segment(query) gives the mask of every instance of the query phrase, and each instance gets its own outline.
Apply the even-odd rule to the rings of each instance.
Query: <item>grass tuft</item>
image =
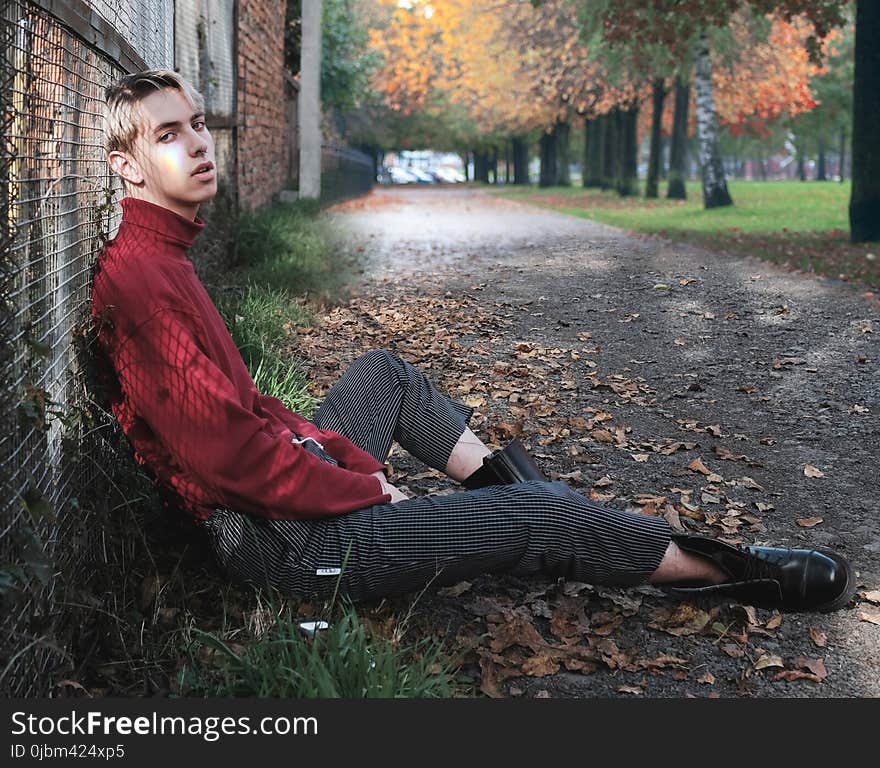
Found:
[[[452,695],[454,687],[451,671],[438,642],[427,638],[405,645],[401,639],[375,637],[359,619],[353,605],[342,604],[330,628],[309,636],[299,628],[299,619],[288,609],[282,612],[273,626],[260,637],[243,643],[232,643],[213,633],[193,629],[188,662],[181,671],[179,681],[181,695],[213,697],[343,698],[438,698]]]

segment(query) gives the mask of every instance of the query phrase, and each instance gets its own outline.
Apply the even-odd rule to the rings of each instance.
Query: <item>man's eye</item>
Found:
[[[197,121],[193,123],[193,128],[197,130],[202,130],[205,126],[205,122],[203,121]]]
[[[173,133],[169,132],[164,134],[159,137],[159,140],[164,142],[166,138],[166,137],[173,136]]]

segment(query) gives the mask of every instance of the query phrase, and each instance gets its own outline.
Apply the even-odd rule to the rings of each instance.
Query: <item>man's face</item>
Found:
[[[175,211],[190,218],[195,218],[200,203],[213,199],[217,191],[217,176],[214,164],[214,142],[205,124],[204,115],[193,109],[181,92],[171,88],[162,88],[140,101],[141,128],[130,157],[132,162],[129,166],[118,171],[133,184],[132,194]]]

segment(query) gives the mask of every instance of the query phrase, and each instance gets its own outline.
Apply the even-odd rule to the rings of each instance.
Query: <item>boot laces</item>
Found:
[[[745,557],[745,562],[742,577],[742,581],[757,581],[761,580],[778,581],[779,579],[778,565],[754,554],[746,547],[739,547]]]

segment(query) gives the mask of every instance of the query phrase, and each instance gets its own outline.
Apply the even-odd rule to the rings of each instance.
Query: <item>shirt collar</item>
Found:
[[[205,226],[205,222],[198,218],[191,220],[165,207],[137,198],[126,196],[121,201],[123,213],[122,222],[131,225],[152,231],[162,240],[188,248],[192,245],[196,237]]]

